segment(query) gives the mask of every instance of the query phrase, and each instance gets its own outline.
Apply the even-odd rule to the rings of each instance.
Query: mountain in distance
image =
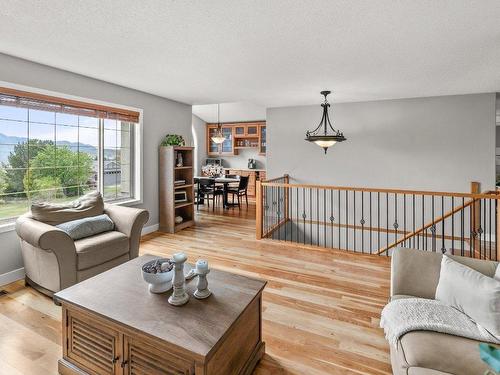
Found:
[[[8,136],[4,134],[0,133],[0,163],[7,163],[9,154],[14,151],[15,144],[23,143],[27,141],[27,137]],[[91,145],[86,144],[77,142],[61,141],[57,141],[57,145],[61,146],[76,147],[84,148],[85,152],[95,156],[98,154],[97,148]],[[115,160],[115,150],[105,149],[105,160]]]

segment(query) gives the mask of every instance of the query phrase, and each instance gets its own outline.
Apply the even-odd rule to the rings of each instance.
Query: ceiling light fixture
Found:
[[[222,125],[220,121],[220,111],[219,104],[217,104],[217,128],[215,134],[211,138],[212,141],[217,144],[222,144],[226,139],[226,138],[223,133],[222,129]]]
[[[328,148],[332,146],[338,142],[341,142],[346,140],[342,132],[334,129],[330,121],[328,110],[330,106],[327,97],[332,91],[321,91],[321,93],[324,97],[324,101],[321,105],[323,109],[323,113],[322,118],[317,128],[312,131],[307,131],[305,141],[313,142],[324,149],[326,155]],[[331,132],[328,131],[331,129]]]

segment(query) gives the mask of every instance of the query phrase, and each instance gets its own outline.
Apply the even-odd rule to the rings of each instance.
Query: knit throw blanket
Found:
[[[485,342],[500,344],[500,338],[496,337],[470,319],[467,315],[452,307],[444,304],[440,301],[420,298],[406,298],[392,301],[386,305],[382,312],[381,317],[380,327],[384,329],[385,335],[390,344],[397,346],[397,342],[400,337],[409,332],[418,330],[431,331],[459,336]]]

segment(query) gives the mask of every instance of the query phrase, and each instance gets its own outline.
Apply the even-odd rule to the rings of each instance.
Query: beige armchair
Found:
[[[104,205],[104,213],[110,217],[115,225],[114,231],[106,232],[89,237],[74,241],[68,234],[54,226],[34,219],[31,213],[19,217],[16,223],[16,230],[21,242],[21,249],[26,275],[26,283],[45,294],[52,297],[54,293],[114,267],[138,256],[140,238],[143,226],[150,216],[146,210],[113,205]]]

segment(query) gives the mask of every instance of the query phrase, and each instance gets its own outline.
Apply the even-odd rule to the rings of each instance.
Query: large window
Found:
[[[11,220],[28,210],[30,204],[35,201],[64,202],[71,201],[88,192],[95,190],[101,191],[106,201],[130,200],[134,198],[134,142],[135,130],[138,120],[138,114],[116,112],[111,108],[70,101],[59,102],[55,99],[43,100],[36,96],[5,94],[0,92],[0,224]]]

